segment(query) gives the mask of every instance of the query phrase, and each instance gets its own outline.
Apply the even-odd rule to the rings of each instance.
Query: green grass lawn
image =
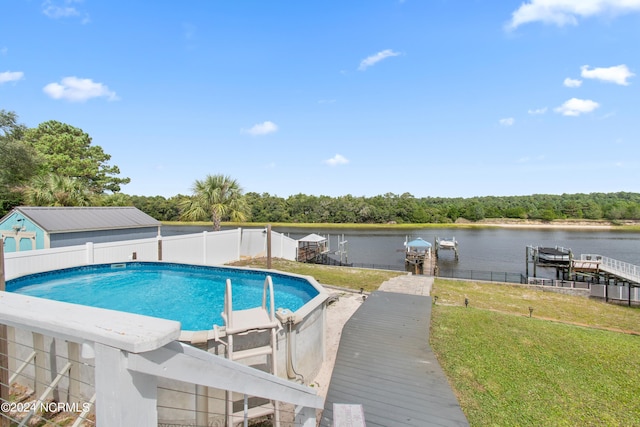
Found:
[[[480,284],[469,282],[437,280],[432,295],[440,296],[432,314],[431,345],[448,377],[472,426],[504,425],[569,426],[587,425],[608,426],[627,426],[640,425],[640,335],[640,310],[607,304],[582,297],[568,296],[505,285]],[[635,334],[614,332],[600,328],[632,330]],[[529,318],[528,306],[534,307],[533,317]],[[464,297],[469,299],[469,308],[464,307]]]
[[[433,308],[431,326],[431,345],[457,396],[471,426],[640,426],[640,309],[614,305],[581,297],[564,295],[505,284],[492,284],[436,279],[432,294],[438,296],[438,302]],[[340,267],[332,267],[276,260],[272,264],[274,269],[312,276],[321,283],[356,289],[376,290],[384,280],[402,273]],[[265,259],[241,264],[265,268]],[[469,308],[464,307],[464,298],[469,298]],[[534,309],[529,318],[529,307]]]
[[[470,307],[497,311],[519,315],[529,316],[529,307],[533,308],[533,317],[563,322],[587,325],[591,327],[635,332],[640,335],[640,309],[603,303],[602,301],[581,297],[567,295],[536,289],[531,289],[518,285],[481,283],[452,280],[436,279],[431,295],[438,296],[438,304],[455,305],[464,305],[464,299],[468,298]]]
[[[291,261],[280,259],[272,259],[272,268],[277,270],[314,277],[319,283],[329,285],[358,290],[361,288],[368,292],[377,290],[380,285],[385,281],[391,278],[406,273],[390,271],[345,267],[329,266]],[[230,265],[251,267],[258,268],[266,268],[266,259],[262,258],[236,262]]]

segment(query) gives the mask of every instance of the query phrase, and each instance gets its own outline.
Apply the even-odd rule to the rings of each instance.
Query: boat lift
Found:
[[[458,241],[455,240],[455,237],[448,239],[436,237],[435,242],[435,252],[436,260],[439,256],[439,250],[453,250],[455,255],[454,256],[456,261],[460,260],[459,259],[458,246]]]

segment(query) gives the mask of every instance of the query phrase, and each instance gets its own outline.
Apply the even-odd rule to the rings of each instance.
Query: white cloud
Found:
[[[15,72],[8,71],[0,73],[0,84],[6,83],[8,82],[17,81],[23,79],[25,73],[21,72]]]
[[[515,119],[510,117],[511,118],[504,118],[499,120],[500,125],[507,127],[511,126],[515,123]]]
[[[330,166],[334,166],[343,165],[349,163],[349,160],[347,159],[343,156],[339,154],[336,154],[335,156],[323,162]]]
[[[64,1],[45,0],[42,4],[42,13],[50,18],[55,19],[74,17],[82,17],[82,23],[85,24],[90,22],[89,15],[80,11],[72,5],[75,3],[82,3],[82,0],[62,0]]]
[[[390,57],[398,56],[401,54],[390,49],[386,49],[368,57],[361,61],[360,66],[359,64],[358,70],[363,71],[367,68],[374,65],[380,61]]]
[[[251,134],[249,135],[255,136],[264,135],[278,131],[278,126],[274,123],[270,121],[264,121],[266,122],[256,124],[248,130],[241,130],[241,132]]]
[[[76,8],[69,6],[62,6],[54,5],[51,1],[47,1],[43,3],[43,8],[42,13],[51,18],[56,19],[66,17],[78,16],[80,14]]]
[[[577,79],[565,78],[564,82],[563,80],[563,85],[570,88],[577,88],[581,86],[582,84],[582,80]]]
[[[517,163],[523,163],[536,162],[540,162],[544,160],[545,158],[545,156],[543,155],[539,155],[533,158],[526,156],[527,157],[522,157],[516,160]]]
[[[46,85],[42,90],[53,99],[64,99],[73,102],[84,102],[91,98],[104,97],[111,101],[119,99],[115,92],[109,90],[107,86],[101,83],[94,82],[90,79],[82,79],[73,76],[63,78],[60,83],[51,83]]]
[[[512,13],[512,17],[506,28],[511,31],[521,25],[533,22],[542,22],[546,24],[554,24],[561,27],[565,25],[577,25],[579,18],[585,18],[600,15],[618,15],[640,11],[640,0],[531,0],[522,4],[517,10]]]
[[[596,79],[625,86],[629,84],[626,80],[636,75],[630,71],[626,65],[622,64],[623,65],[614,66],[606,68],[598,68],[588,69],[591,68],[587,65],[581,67],[581,75],[583,78]]]
[[[190,23],[183,23],[183,30],[184,38],[187,40],[192,40],[196,38],[197,31],[197,27],[194,25]]]
[[[589,113],[595,110],[600,106],[597,102],[590,100],[586,100],[574,98],[571,98],[555,109],[555,111],[563,115],[568,116],[578,116],[585,113]]]
[[[528,114],[535,115],[541,115],[546,113],[548,109],[547,107],[542,107],[544,108],[532,109],[528,110]]]

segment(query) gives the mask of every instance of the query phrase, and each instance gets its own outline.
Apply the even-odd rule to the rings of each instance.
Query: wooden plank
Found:
[[[468,423],[446,378],[428,344],[431,302],[429,297],[377,291],[371,294],[344,327],[320,426],[331,427],[335,416],[334,403],[362,405],[367,426],[389,426],[393,425],[414,426],[436,425],[443,426],[466,426]]]

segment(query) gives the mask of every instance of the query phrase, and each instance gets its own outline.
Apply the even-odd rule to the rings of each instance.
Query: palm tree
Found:
[[[229,219],[232,221],[245,221],[249,215],[249,207],[242,193],[242,189],[236,180],[232,179],[228,176],[220,175],[208,175],[204,180],[196,180],[192,187],[193,196],[180,204],[182,212],[181,219],[189,221],[202,221],[210,218],[213,222],[213,227],[214,231],[219,231],[222,219]]]
[[[95,196],[87,187],[84,183],[76,178],[54,174],[36,176],[25,186],[21,188],[24,198],[26,204],[34,206],[91,206]]]

